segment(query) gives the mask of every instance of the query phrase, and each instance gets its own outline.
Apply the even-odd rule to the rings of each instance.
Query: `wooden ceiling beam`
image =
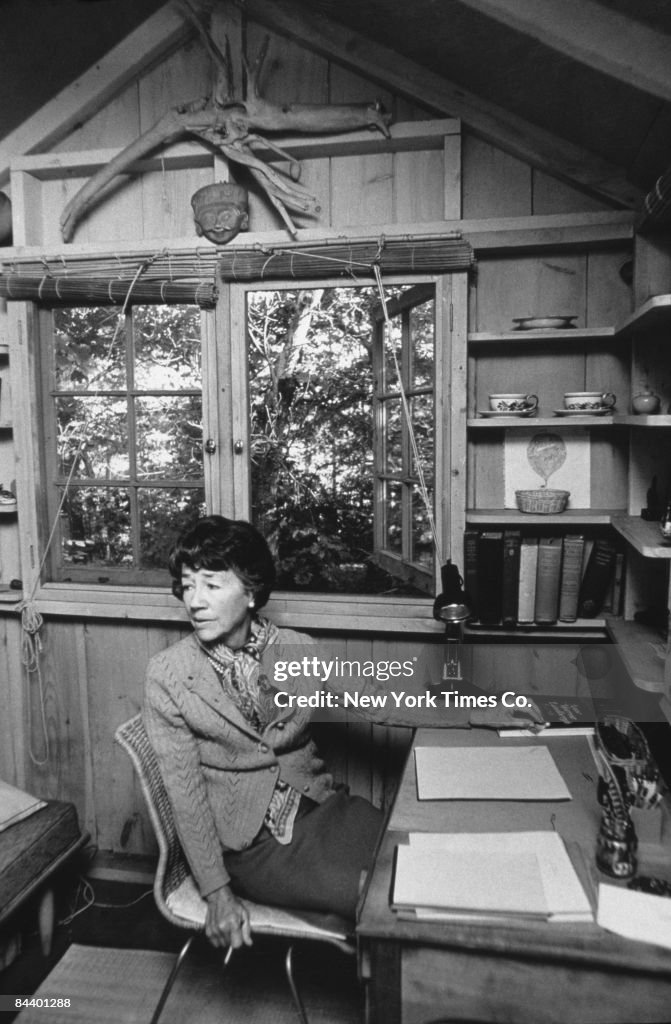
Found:
[[[600,158],[594,154],[531,123],[466,90],[394,51],[375,42],[306,7],[296,5],[287,0],[245,0],[245,10],[249,18],[380,84],[443,115],[459,118],[479,137],[541,170],[618,206],[634,209],[642,194],[626,177],[624,169]]]
[[[8,182],[11,161],[20,156],[46,150],[64,138],[83,121],[92,116],[153,62],[169,53],[192,33],[192,29],[176,9],[167,4],[144,22],[79,78],[62,90],[16,129],[0,141],[0,187]]]
[[[591,0],[507,0],[459,0],[462,6],[475,10],[528,36],[568,57],[621,82],[667,101],[671,101],[671,41],[668,36]]]

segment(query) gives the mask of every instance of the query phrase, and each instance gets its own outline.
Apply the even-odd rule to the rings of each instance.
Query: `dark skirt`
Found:
[[[295,821],[292,842],[283,846],[264,828],[250,848],[239,852],[226,852],[225,861],[235,893],[254,901],[289,908],[335,913],[353,920],[364,870],[370,866],[383,820],[383,813],[363,798],[337,793],[319,805],[302,799],[300,812]]]

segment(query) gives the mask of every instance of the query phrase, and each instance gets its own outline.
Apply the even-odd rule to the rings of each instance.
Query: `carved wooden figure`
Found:
[[[62,236],[66,242],[72,238],[76,225],[96,203],[101,192],[107,184],[151,151],[174,142],[187,135],[194,135],[219,149],[228,161],[245,166],[281,216],[291,235],[295,237],[297,232],[288,210],[307,214],[319,212],[318,200],[300,183],[300,164],[276,144],[257,132],[323,134],[371,127],[389,136],[388,126],[390,119],[377,104],[276,104],[265,101],[260,95],[258,85],[269,42],[267,36],[252,66],[243,58],[247,81],[246,97],[236,98],[228,49],[226,55],[214,43],[202,16],[190,0],[183,0],[184,13],[195,25],[217,70],[217,82],[211,96],[173,108],[89,179],[65,207],[61,219]],[[254,153],[261,148],[268,149],[290,162],[289,175],[263,161]]]

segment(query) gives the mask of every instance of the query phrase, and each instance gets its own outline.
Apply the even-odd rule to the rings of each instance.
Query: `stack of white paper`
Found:
[[[571,799],[571,795],[547,747],[538,745],[531,745],[512,748],[478,747],[417,747],[415,753],[418,799],[423,800],[451,799],[456,800],[532,800],[539,801]]]
[[[533,831],[512,833],[411,833],[408,845],[397,846],[392,904],[395,909],[428,919],[449,919],[457,917],[536,917],[554,921],[591,921],[593,917],[589,902],[562,841],[558,833]]]

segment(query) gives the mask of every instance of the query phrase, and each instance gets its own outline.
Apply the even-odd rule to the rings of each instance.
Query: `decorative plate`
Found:
[[[572,321],[577,320],[577,315],[560,316],[557,315],[553,316],[523,317],[512,318],[515,325],[515,330],[547,330],[570,329],[576,326]]]
[[[588,417],[593,416],[602,416],[611,414],[615,411],[613,407],[604,407],[602,408],[594,408],[582,410],[580,409],[558,409],[554,410],[554,415],[563,417],[578,416]]]

